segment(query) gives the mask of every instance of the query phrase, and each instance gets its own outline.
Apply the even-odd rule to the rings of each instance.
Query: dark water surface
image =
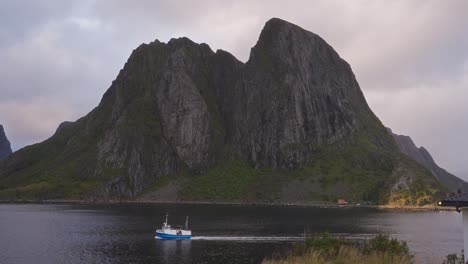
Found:
[[[260,263],[263,258],[287,252],[292,244],[300,240],[305,228],[314,233],[327,231],[332,234],[359,239],[368,237],[380,232],[385,232],[400,239],[406,240],[419,263],[441,263],[444,256],[450,253],[460,252],[463,246],[461,215],[455,212],[411,212],[387,211],[365,208],[346,209],[342,208],[308,208],[208,205],[76,205],[0,204],[0,264],[21,263],[191,263]],[[190,216],[190,224],[194,238],[190,241],[163,241],[154,239],[154,230],[161,225],[166,211],[170,214],[169,223],[173,225],[184,223],[186,214]]]

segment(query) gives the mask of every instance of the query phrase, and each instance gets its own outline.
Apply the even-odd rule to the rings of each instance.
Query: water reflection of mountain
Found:
[[[192,241],[188,240],[155,240],[156,248],[156,253],[158,257],[161,261],[160,263],[192,263],[192,255],[191,253]]]
[[[18,263],[32,263],[39,264],[60,263],[171,264],[181,263],[230,264],[240,263],[251,264],[260,263],[265,258],[277,255],[281,256],[289,252],[292,244],[299,238],[306,227],[313,233],[327,231],[335,235],[344,235],[357,238],[380,232],[388,233],[396,238],[407,241],[417,263],[441,263],[447,254],[461,251],[463,247],[462,217],[455,212],[410,212],[383,210],[370,208],[314,208],[210,205],[189,206],[185,205],[76,205],[0,204],[0,260],[1,264]],[[160,222],[161,215],[166,212],[184,212],[179,215],[172,213],[174,219],[184,219],[186,214],[190,214],[195,237],[190,241],[163,241],[154,239],[154,225]]]

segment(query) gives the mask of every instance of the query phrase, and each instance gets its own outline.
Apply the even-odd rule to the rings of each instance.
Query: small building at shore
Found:
[[[338,205],[346,205],[349,203],[344,199],[338,199]]]

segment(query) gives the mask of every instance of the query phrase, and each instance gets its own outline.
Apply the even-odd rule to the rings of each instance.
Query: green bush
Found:
[[[366,243],[360,246],[364,254],[368,254],[376,252],[385,253],[392,255],[405,256],[409,256],[409,247],[405,241],[400,241],[385,234],[378,234],[373,238]],[[305,241],[306,249],[313,249],[322,253],[326,255],[332,255],[337,253],[341,247],[345,246],[349,246],[353,245],[352,242],[331,236],[327,231],[318,235],[313,236]],[[452,264],[451,262],[446,264]]]
[[[410,255],[406,242],[402,242],[391,238],[387,235],[378,235],[372,239],[366,244],[361,245],[333,237],[327,233],[323,233],[319,235],[306,240],[305,246],[293,248],[295,251],[282,258],[270,259],[266,259],[261,263],[266,264],[414,264],[413,256]],[[444,264],[459,264],[459,262],[444,262]]]
[[[399,241],[396,239],[392,238],[391,239],[389,235],[385,234],[380,234],[370,240],[370,244],[369,245],[365,250],[365,251],[370,252],[376,252],[374,251],[389,253],[393,255],[403,256],[405,255],[409,255],[409,249],[407,243],[404,241]]]
[[[446,260],[443,261],[443,264],[464,264],[463,259],[464,261],[464,254],[463,251],[461,255],[454,254],[450,254],[446,256]]]
[[[313,249],[318,251],[326,255],[332,255],[336,254],[343,245],[346,245],[350,243],[346,241],[345,240],[334,237],[333,237],[327,232],[325,232],[306,240],[306,248],[309,249],[313,248]]]

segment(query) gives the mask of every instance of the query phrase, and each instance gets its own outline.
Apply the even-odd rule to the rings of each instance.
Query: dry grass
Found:
[[[268,259],[263,261],[262,264],[413,264],[414,262],[410,256],[400,256],[383,252],[372,252],[368,254],[364,254],[358,249],[351,246],[342,246],[339,250],[337,254],[331,256],[323,253],[318,250],[311,249],[304,254],[299,256],[291,255],[283,259]]]

